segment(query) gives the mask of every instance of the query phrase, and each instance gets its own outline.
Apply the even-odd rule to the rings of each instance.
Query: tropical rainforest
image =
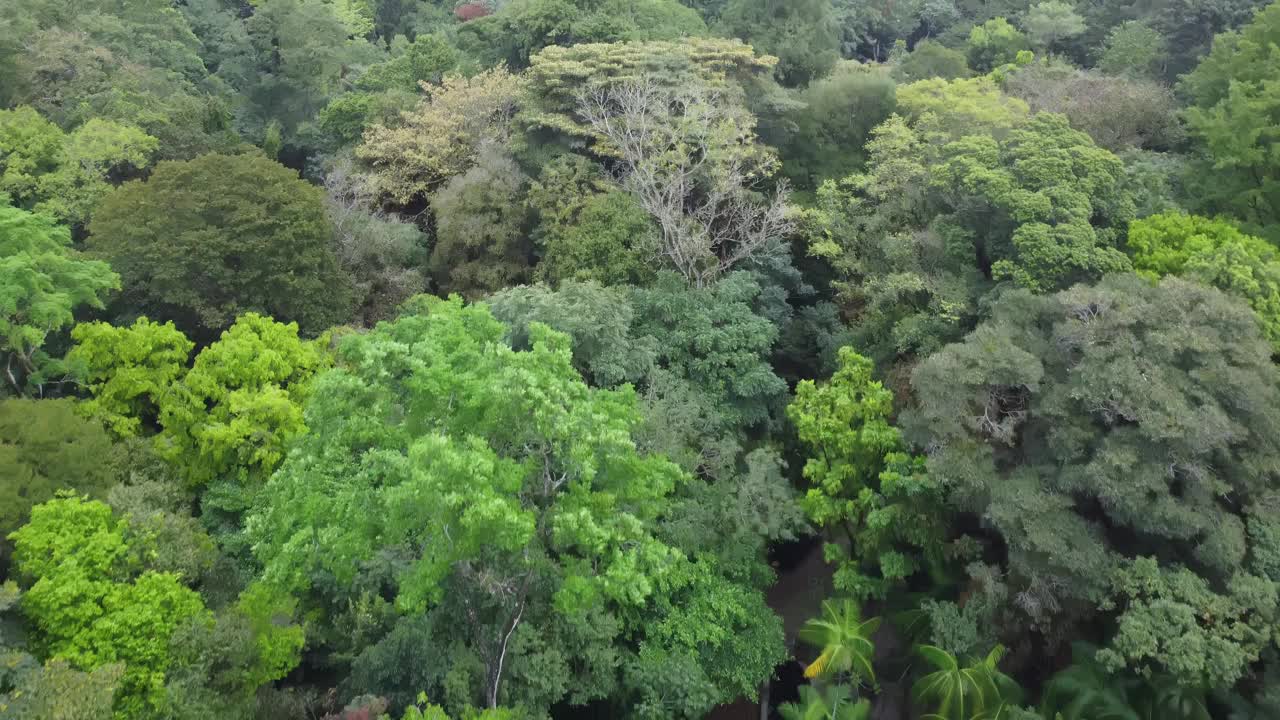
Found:
[[[0,718],[34,720],[1276,720],[1280,706],[1280,1],[1207,0],[0,0]]]

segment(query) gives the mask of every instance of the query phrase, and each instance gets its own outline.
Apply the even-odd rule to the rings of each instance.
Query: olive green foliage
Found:
[[[440,85],[448,73],[458,69],[460,59],[455,47],[439,34],[419,35],[410,42],[399,36],[389,46],[390,57],[367,67],[354,81],[352,89],[333,98],[317,115],[321,147],[344,147],[356,144],[361,138],[366,127],[377,125],[395,125],[401,113],[412,110],[419,100],[421,83]]]
[[[483,307],[423,298],[396,321],[342,341],[338,368],[318,378],[308,408],[309,431],[259,496],[248,528],[268,582],[311,594],[343,592],[370,559],[397,545],[415,548],[389,579],[401,613],[466,612],[475,619],[467,626],[438,629],[452,636],[449,646],[465,684],[463,702],[495,706],[504,699],[554,704],[569,688],[541,684],[602,653],[620,660],[622,632],[644,633],[655,651],[692,662],[709,694],[692,707],[670,710],[681,716],[704,711],[716,701],[749,691],[776,661],[781,628],[753,593],[734,587],[705,562],[694,568],[684,554],[655,537],[652,530],[669,494],[686,478],[669,460],[638,453],[630,435],[639,421],[634,392],[589,389],[574,369],[567,337],[538,324],[529,327],[531,351],[515,351],[500,342],[506,330]],[[748,651],[758,657],[748,668],[704,664],[697,659],[720,652],[741,659]],[[604,676],[574,690],[573,698],[600,697],[610,665],[597,669]],[[316,585],[317,573],[332,574],[337,585]],[[752,648],[735,646],[737,636],[755,638]],[[435,695],[442,689],[438,679],[427,691]],[[323,551],[312,552],[313,537]]]
[[[581,44],[644,41],[675,41],[707,35],[706,25],[695,11],[673,0],[510,0],[495,14],[469,23],[461,29],[459,41],[462,47],[489,65],[504,63],[514,68],[525,68],[539,51],[548,47],[567,47]]]
[[[788,86],[803,86],[828,74],[839,58],[839,36],[836,18],[831,0],[728,0],[716,27],[721,34],[741,39],[759,51],[780,58],[775,71],[780,82]]]
[[[1280,602],[1274,577],[1251,575],[1246,571],[1233,574],[1222,591],[1216,590],[1209,580],[1186,568],[1165,569],[1154,557],[1141,557],[1115,570],[1112,580],[1118,606],[1124,610],[1109,646],[1097,654],[1101,663],[1113,671],[1129,667],[1146,675],[1156,671],[1166,673],[1183,685],[1194,687],[1230,687],[1242,678],[1264,649],[1273,643],[1271,629],[1280,613]],[[1234,539],[1236,547],[1207,549],[1217,555],[1204,561],[1222,560],[1223,551],[1238,557],[1244,538]],[[1213,608],[1211,616],[1202,614],[1199,608]],[[1212,538],[1209,543],[1223,543],[1223,538]]]
[[[1022,691],[1012,679],[1000,672],[997,666],[1004,653],[1004,648],[998,645],[985,656],[963,666],[956,657],[937,647],[923,645],[916,648],[919,655],[936,669],[932,672],[923,676],[912,686],[912,697],[918,703],[934,711],[924,716],[930,720],[976,720],[980,718],[1004,718],[1009,709],[1017,707],[1021,703]]]
[[[46,382],[56,381],[64,371],[63,362],[51,355],[47,346],[64,330],[73,324],[75,311],[85,308],[103,308],[107,292],[120,287],[120,279],[105,262],[86,259],[72,247],[68,228],[56,224],[52,218],[0,204],[0,356],[4,364],[4,378],[9,390],[16,393],[39,394]]]
[[[1075,11],[1072,5],[1061,0],[1047,0],[1031,6],[1021,21],[1021,25],[1033,47],[1040,51],[1051,53],[1057,44],[1081,34],[1086,28],[1083,18]]]
[[[47,654],[86,671],[121,662],[125,667],[115,704],[118,718],[149,718],[165,704],[164,678],[171,661],[167,640],[180,623],[206,612],[198,594],[183,586],[174,575],[150,572],[134,575],[121,526],[104,503],[68,496],[32,508],[31,522],[10,536],[15,545],[15,565],[21,575],[33,581],[22,602],[23,613],[40,631]]]
[[[786,389],[785,384],[773,371],[768,362],[769,353],[777,338],[778,328],[766,318],[754,311],[753,304],[759,300],[762,288],[753,273],[731,273],[713,286],[699,290],[684,288],[672,274],[665,275],[652,288],[638,289],[632,294],[637,316],[635,333],[656,338],[659,366],[686,380],[699,391],[715,398],[714,406],[738,427],[764,424],[779,412]]]
[[[1189,162],[1185,155],[1138,150],[1127,150],[1117,154],[1124,162],[1128,187],[1134,198],[1136,217],[1141,218],[1157,214],[1174,212],[1181,213],[1186,203],[1185,179],[1187,179]]]
[[[1171,90],[1154,81],[1135,77],[1111,77],[1050,63],[1036,63],[1010,73],[1003,84],[1005,91],[1026,101],[1033,112],[1051,112],[1065,114],[1074,129],[1085,131],[1100,147],[1116,152],[1132,147],[1160,151],[1172,150],[1180,145],[1186,134],[1177,118],[1178,107]]]
[[[595,283],[567,281],[554,290],[542,285],[509,288],[490,297],[486,301],[495,317],[508,326],[507,339],[513,348],[524,351],[530,347],[530,328],[532,323],[541,323],[571,337],[574,366],[592,386],[610,388],[628,382],[638,384],[649,376],[656,364],[659,343],[651,336],[635,337],[633,331],[636,313],[626,290],[603,287]]]
[[[120,179],[135,175],[147,167],[158,146],[158,141],[137,128],[94,117],[68,135],[31,108],[24,106],[11,111],[0,109],[0,193],[6,193],[21,207],[48,214],[75,227],[82,227],[111,186],[109,179]]]
[[[311,0],[270,0],[259,5],[243,23],[235,50],[221,62],[217,75],[237,90],[240,99],[235,120],[240,131],[257,142],[268,136],[272,123],[276,125],[285,144],[303,144],[305,127],[339,90],[348,65],[356,63],[363,56],[370,56],[373,48],[362,40],[350,38],[351,30],[335,12],[341,5]]]
[[[776,64],[776,58],[757,56],[751,47],[737,40],[692,38],[681,42],[657,41],[608,44],[594,43],[569,47],[551,46],[534,56],[527,74],[530,102],[518,115],[518,122],[530,132],[551,134],[553,139],[562,137],[575,147],[587,142],[598,142],[600,137],[580,115],[580,94],[585,90],[629,83],[641,79],[661,88],[678,89],[697,84],[705,84],[723,93],[725,104],[744,102],[742,93],[772,71]]]
[[[808,620],[798,634],[805,643],[818,649],[819,654],[805,669],[805,678],[843,678],[851,680],[855,683],[866,682],[872,684],[876,682],[872,661],[874,646],[872,639],[881,622],[880,617],[863,620],[856,600],[827,600],[822,603],[822,617]]]
[[[912,437],[935,448],[928,461],[929,474],[947,487],[950,507],[983,515],[1003,540],[1011,586],[1019,590],[1018,610],[1049,624],[1080,605],[1111,607],[1123,629],[1109,657],[1112,665],[1155,666],[1188,684],[1235,679],[1260,652],[1263,626],[1273,621],[1277,591],[1269,558],[1272,545],[1267,512],[1280,465],[1272,408],[1280,393],[1267,344],[1247,308],[1216,290],[1168,277],[1157,285],[1130,275],[1107,278],[1095,287],[1079,286],[1048,297],[1009,292],[993,305],[991,317],[962,343],[949,346],[918,365],[912,380],[920,405],[905,421]],[[1186,634],[1202,637],[1207,647],[1194,650],[1188,644],[1151,660],[1156,643]],[[1200,602],[1224,608],[1199,617],[1189,609]]]
[[[417,225],[390,213],[366,209],[363,178],[351,178],[335,168],[326,179],[328,215],[334,227],[334,249],[339,264],[353,280],[357,303],[357,318],[367,327],[394,316],[397,307],[411,297],[424,291],[427,285],[428,238]]]
[[[851,175],[838,182],[827,181],[818,189],[816,206],[810,210],[803,227],[809,239],[809,253],[828,261],[836,272],[834,286],[841,304],[851,309],[858,347],[866,348],[876,361],[887,365],[898,353],[927,352],[959,334],[965,316],[972,314],[970,297],[981,280],[980,272],[961,262],[957,268],[949,262],[947,248],[936,232],[929,231],[929,149],[916,132],[897,116],[873,130],[867,172]]]
[[[117,479],[115,472],[104,460],[110,453],[112,443],[100,424],[77,416],[75,402],[70,400],[31,400],[12,398],[0,401],[0,476],[5,479],[0,485],[0,554],[7,554],[8,545],[4,538],[24,524],[32,507],[52,499],[58,490],[70,490],[102,498]]]
[[[1108,34],[1098,59],[1097,68],[1108,75],[1142,77],[1160,76],[1167,54],[1166,41],[1160,33],[1139,21],[1129,20],[1114,27]]]
[[[900,82],[910,82],[938,77],[947,80],[968,78],[971,74],[966,55],[959,51],[932,40],[923,40],[915,45],[911,52],[896,61],[893,68],[893,76]]]
[[[1097,648],[1087,643],[1079,642],[1072,645],[1072,664],[1054,675],[1046,686],[1041,703],[1041,714],[1045,717],[1059,717],[1065,720],[1084,720],[1088,718],[1105,718],[1119,720],[1135,720],[1158,717],[1174,720],[1207,720],[1211,718],[1203,689],[1179,685],[1167,675],[1157,675],[1147,679],[1131,674],[1112,674],[1096,660]]]
[[[840,350],[840,366],[829,382],[821,386],[807,380],[800,383],[788,412],[798,437],[811,451],[802,473],[811,485],[801,504],[813,523],[833,533],[843,530],[854,557],[840,561],[835,577],[836,588],[860,600],[885,597],[889,591],[931,563],[940,563],[944,528],[941,523],[940,490],[924,472],[924,459],[907,454],[900,431],[888,422],[893,410],[893,394],[872,378],[872,363],[849,348]],[[842,546],[833,543],[825,549],[829,558],[845,555]]]
[[[862,167],[866,159],[865,148],[873,128],[888,118],[896,107],[895,84],[887,72],[879,68],[842,64],[830,75],[814,82],[795,96],[803,104],[786,116],[795,128],[780,148],[783,158],[782,173],[800,189],[814,189],[826,179],[836,179]]]
[[[1276,40],[1280,35],[1280,6],[1272,3],[1239,32],[1224,33],[1215,40],[1212,52],[1189,74],[1183,78],[1179,87],[1192,103],[1185,115],[1189,133],[1201,153],[1191,176],[1197,208],[1209,215],[1222,213],[1238,218],[1249,231],[1263,233],[1274,241],[1280,225],[1280,179],[1274,155],[1268,150],[1275,142],[1280,104],[1280,90],[1271,81],[1280,63],[1280,52]]]
[[[1198,281],[1242,298],[1253,308],[1265,337],[1280,353],[1280,251],[1264,240],[1243,233],[1229,222],[1182,214],[1163,214],[1136,221],[1130,226],[1128,240],[1136,271],[1156,277],[1175,275]]]
[[[124,281],[123,309],[161,320],[171,320],[184,331],[207,339],[230,325],[238,315],[249,311],[266,313],[285,322],[296,322],[312,335],[347,319],[352,305],[351,281],[340,272],[331,245],[333,229],[325,215],[322,192],[299,179],[294,172],[262,156],[204,155],[190,162],[162,162],[148,180],[128,183],[111,193],[99,208],[90,227],[89,249],[108,260]]]
[[[231,98],[226,86],[211,76],[201,57],[202,46],[185,17],[168,3],[152,1],[89,0],[74,3],[63,0],[40,0],[12,5],[6,13],[8,36],[23,49],[12,58],[11,72],[5,75],[1,92],[14,106],[29,105],[63,129],[72,132],[96,119],[137,127],[159,141],[158,154],[166,158],[179,158],[231,147],[237,140],[228,127]]]
[[[71,667],[65,660],[55,659],[42,665],[30,655],[0,648],[0,661],[5,662],[6,680],[0,683],[0,718],[18,720],[29,718],[75,718],[85,720],[109,720],[113,717],[112,704],[123,670],[122,664],[104,665],[86,673]]]
[[[923,80],[899,87],[897,92],[898,112],[920,131],[930,135],[934,142],[943,142],[942,138],[957,139],[970,135],[991,135],[1001,139],[1013,128],[1021,125],[1028,117],[1028,106],[1021,100],[1003,93],[992,79],[986,76],[949,81],[939,78]]]
[[[988,72],[1002,65],[1013,63],[1019,52],[1029,49],[1030,44],[1026,36],[1002,17],[995,17],[973,28],[968,38],[967,51],[968,63],[970,67],[979,72]]]
[[[607,180],[600,167],[580,155],[565,155],[545,168],[538,179],[531,183],[528,194],[529,205],[539,220],[533,234],[541,257],[535,272],[537,279],[557,286],[566,281],[597,282],[606,285],[646,285],[655,277],[654,258],[657,251],[657,232],[650,217],[632,197]]]
[[[356,155],[368,167],[372,191],[382,200],[397,206],[408,207],[420,203],[449,180],[464,173],[475,165],[484,146],[504,144],[509,134],[511,121],[520,101],[524,80],[500,67],[469,77],[448,74],[439,85],[422,85],[423,96],[414,109],[403,113],[396,122],[373,125],[366,130],[363,143],[356,149]]]
[[[875,62],[886,61],[899,40],[904,40],[920,27],[928,6],[937,4],[919,0],[834,0],[835,9],[841,30],[843,54],[847,57],[864,58]],[[944,6],[941,13],[929,13],[929,19],[946,23],[946,10]]]
[[[991,127],[1011,128],[1003,139],[972,133],[952,142],[932,131],[952,89],[969,82],[924,81],[899,89],[899,107],[920,108],[919,130],[895,117],[873,132],[867,171],[823,186],[805,227],[811,253],[829,260],[837,271],[836,287],[854,322],[860,343],[879,362],[887,364],[897,353],[927,353],[965,330],[991,281],[1007,280],[1042,292],[1129,268],[1129,260],[1115,246],[1135,211],[1121,161],[1067,124],[1064,117],[1045,114],[1023,121],[1017,111],[983,110],[973,116],[961,105],[951,106],[961,116]]]
[[[450,181],[433,196],[432,204],[436,214],[437,230],[430,260],[432,274],[441,293],[458,293],[471,297],[522,282],[531,274],[531,249],[528,242],[529,219],[525,196],[528,179],[510,157],[494,151],[484,151],[471,169]]]

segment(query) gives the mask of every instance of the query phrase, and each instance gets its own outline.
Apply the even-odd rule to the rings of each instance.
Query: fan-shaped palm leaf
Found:
[[[823,601],[823,617],[809,620],[799,632],[800,639],[820,650],[820,654],[805,670],[805,678],[828,677],[845,672],[872,682],[875,678],[872,663],[874,648],[871,636],[880,626],[880,618],[863,621],[859,607],[854,601],[845,599],[838,601]]]
[[[871,705],[865,700],[855,701],[849,688],[841,684],[820,690],[812,686],[802,686],[800,690],[801,702],[784,704],[779,707],[779,712],[783,720],[867,720],[870,714]]]
[[[916,682],[911,691],[917,703],[935,709],[932,713],[922,716],[927,720],[993,720],[1003,716],[1021,701],[1021,690],[1013,680],[999,671],[997,665],[1005,649],[998,644],[985,658],[963,667],[953,655],[935,646],[922,645],[917,647],[917,652],[936,669]]]

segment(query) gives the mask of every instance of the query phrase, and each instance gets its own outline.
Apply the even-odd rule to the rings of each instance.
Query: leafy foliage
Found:
[[[811,486],[801,503],[812,522],[829,530],[842,529],[847,535],[854,557],[841,563],[835,578],[836,587],[860,600],[870,597],[883,598],[895,584],[901,583],[930,563],[940,562],[943,528],[940,522],[939,490],[924,473],[924,460],[907,454],[899,430],[890,424],[894,394],[872,379],[872,362],[845,347],[840,352],[840,366],[831,380],[820,388],[811,381],[802,381],[787,412],[801,441],[813,451],[803,470]],[[827,556],[842,554],[841,546],[828,545]]]
[[[106,263],[84,258],[72,248],[69,231],[48,217],[0,204],[0,354],[4,360],[6,381],[13,392],[39,394],[45,382],[56,381],[64,365],[45,348],[53,335],[73,325],[75,311],[85,306],[103,308],[106,292],[120,287],[120,279]]]
[[[267,313],[286,322],[296,322],[313,334],[344,320],[351,307],[350,282],[337,267],[330,240],[333,230],[325,215],[321,192],[298,179],[295,173],[264,157],[206,155],[191,161],[161,163],[147,181],[127,183],[107,197],[90,225],[89,249],[109,260],[127,288],[122,302],[127,312],[140,312],[158,320],[172,320],[181,330],[207,338],[228,327],[238,315],[251,311]]]
[[[77,416],[74,400],[33,400],[10,398],[0,402],[0,473],[6,480],[0,484],[0,551],[8,550],[4,538],[24,524],[32,507],[52,499],[58,490],[73,490],[82,494],[103,497],[117,479],[113,468],[103,460],[110,455],[112,443],[100,424]]]
[[[115,704],[119,717],[148,717],[164,705],[164,675],[171,661],[167,645],[169,637],[181,622],[206,612],[198,594],[181,585],[174,575],[146,572],[128,582],[128,549],[120,526],[104,503],[68,496],[32,508],[31,522],[10,536],[15,544],[14,562],[20,574],[35,581],[23,598],[23,612],[42,632],[49,654],[87,671],[119,662],[125,667]]]
[[[1043,623],[1070,614],[1076,602],[1115,608],[1129,648],[1147,627],[1148,638],[1173,637],[1152,625],[1158,606],[1212,601],[1233,609],[1178,629],[1199,631],[1225,654],[1207,677],[1232,678],[1260,650],[1254,634],[1271,614],[1277,588],[1243,561],[1253,546],[1244,529],[1262,521],[1255,515],[1273,492],[1277,454],[1267,408],[1277,388],[1268,345],[1260,337],[1252,315],[1217,291],[1170,278],[1154,286],[1133,276],[1119,276],[1043,298],[1011,292],[993,306],[993,316],[964,341],[932,356],[917,368],[912,379],[921,404],[906,423],[920,440],[936,448],[928,460],[929,473],[949,487],[949,504],[984,514],[1007,547],[1007,567],[1021,592],[1018,609]],[[1162,655],[1181,682],[1196,684],[1206,677],[1203,668]],[[1127,651],[1136,663],[1143,659],[1139,643]],[[1125,528],[1123,542],[1102,528]]]
[[[830,72],[838,57],[838,35],[835,15],[830,0],[793,0],[787,3],[776,0],[729,0],[719,17],[718,29],[724,34],[740,38],[759,50],[780,59],[775,71],[782,84],[790,86],[804,86]]]
[[[1277,189],[1274,161],[1265,150],[1275,136],[1278,101],[1275,88],[1267,81],[1280,59],[1274,39],[1280,31],[1280,7],[1271,4],[1240,32],[1226,33],[1217,39],[1211,53],[1181,82],[1180,89],[1193,101],[1185,116],[1190,135],[1203,152],[1193,175],[1199,206],[1210,214],[1227,213],[1239,218],[1248,229],[1270,233],[1280,219],[1277,213]]]
[[[1244,234],[1230,222],[1180,214],[1154,215],[1131,224],[1128,239],[1136,271],[1156,277],[1174,275],[1189,278],[1244,298],[1254,310],[1265,338],[1280,351],[1280,259],[1274,246],[1264,240]]]
[[[566,336],[532,324],[529,351],[519,352],[499,343],[505,329],[482,307],[426,299],[407,315],[342,343],[339,367],[317,380],[308,409],[309,431],[260,495],[248,527],[268,580],[287,589],[321,591],[316,579],[331,574],[346,588],[363,565],[385,549],[406,543],[416,549],[393,575],[397,608],[409,614],[460,603],[476,616],[476,625],[456,637],[480,672],[466,699],[495,706],[501,697],[534,693],[528,682],[503,684],[505,667],[533,660],[530,632],[545,633],[558,626],[574,628],[597,613],[615,617],[612,633],[660,624],[668,594],[698,590],[697,577],[717,588],[717,576],[681,570],[688,559],[653,535],[652,528],[668,494],[684,479],[678,469],[663,458],[639,455],[630,436],[638,420],[633,392],[588,389],[574,370]],[[757,617],[712,612],[708,639],[692,643],[682,632],[657,646],[679,653],[712,651]],[[564,663],[617,641],[607,633],[588,645],[558,645]],[[640,627],[629,624],[654,611],[659,614]],[[320,538],[325,551],[312,553],[310,538]],[[547,623],[524,624],[524,618],[545,618]],[[541,700],[554,703],[563,689]]]

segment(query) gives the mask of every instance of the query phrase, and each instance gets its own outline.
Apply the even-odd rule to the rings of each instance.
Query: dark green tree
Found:
[[[740,38],[757,49],[780,58],[776,71],[779,82],[789,86],[802,86],[829,73],[839,57],[839,38],[837,22],[831,0],[729,0],[720,16],[717,28],[724,35]]]
[[[1000,538],[1016,610],[1045,627],[1095,617],[1099,606],[1117,619],[1119,629],[1105,658],[1110,666],[1171,673],[1186,685],[1234,683],[1269,641],[1263,639],[1277,611],[1271,506],[1280,476],[1280,451],[1272,408],[1280,392],[1269,349],[1247,307],[1215,290],[1172,278],[1154,285],[1136,276],[1122,275],[1048,296],[1009,292],[993,305],[991,318],[961,343],[945,348],[919,365],[912,376],[919,408],[906,415],[905,424],[919,444],[933,449],[928,461],[929,474],[949,488],[949,506],[983,516]],[[1198,617],[1192,607],[1219,606],[1220,610]]]
[[[183,331],[208,340],[244,312],[258,311],[285,322],[294,321],[312,335],[349,319],[352,305],[351,281],[339,270],[332,248],[333,229],[325,215],[322,192],[299,179],[294,172],[264,157],[252,155],[206,155],[191,161],[161,163],[148,181],[127,183],[107,197],[91,225],[88,246],[96,254],[109,260],[123,279],[122,311],[175,322]]]

